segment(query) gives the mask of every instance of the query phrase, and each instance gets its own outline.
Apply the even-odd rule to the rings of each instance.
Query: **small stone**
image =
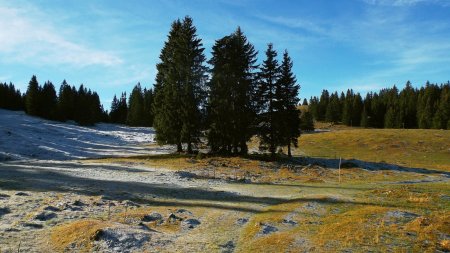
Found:
[[[0,208],[0,217],[6,214],[8,214],[12,211],[7,207],[3,208]]]
[[[42,224],[30,223],[23,223],[21,224],[24,228],[25,227],[36,229],[40,229],[44,227],[43,226]]]
[[[44,211],[44,212],[37,214],[34,218],[34,219],[42,221],[46,221],[57,217],[57,215],[56,214],[52,212]]]
[[[196,227],[202,223],[199,220],[195,219],[191,218],[193,219],[188,219],[182,222],[183,227],[188,227],[186,228],[192,229]]]
[[[153,212],[153,213],[146,215],[142,218],[142,221],[145,222],[162,221],[163,220],[163,216],[160,214],[156,212]]]
[[[140,207],[140,205],[136,203],[129,200],[125,200],[127,201],[123,201],[122,204],[129,207]]]
[[[261,234],[265,235],[275,232],[279,231],[277,230],[279,229],[274,226],[267,224],[262,224],[262,230],[260,232]]]
[[[3,199],[11,197],[10,196],[6,194],[1,194],[0,192],[0,199]]]
[[[16,228],[12,228],[10,227],[11,228],[7,228],[3,231],[8,232],[20,232],[21,230]]]
[[[29,194],[24,192],[18,192],[14,195],[19,196],[29,196]]]
[[[192,212],[189,211],[185,209],[179,209],[175,212],[179,214],[192,215]]]
[[[218,246],[222,248],[222,253],[229,253],[233,252],[236,246],[235,245],[233,241],[228,241],[228,242],[222,245],[220,245]]]
[[[62,210],[58,208],[53,206],[48,206],[43,209],[43,210],[47,211],[58,212]]]
[[[294,226],[298,224],[297,222],[291,219],[283,219],[283,223],[289,225]]]
[[[246,224],[249,220],[248,218],[238,218],[236,222],[238,225],[242,225]]]
[[[81,207],[79,206],[85,206],[86,204],[79,200],[75,200],[72,204],[72,205],[77,206]]]
[[[168,219],[167,219],[169,223],[173,222],[180,221],[183,219],[179,217],[172,213],[168,216]]]

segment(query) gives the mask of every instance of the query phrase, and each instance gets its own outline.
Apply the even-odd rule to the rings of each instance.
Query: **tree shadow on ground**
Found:
[[[148,183],[128,181],[116,181],[105,179],[94,179],[75,176],[56,171],[51,171],[51,166],[46,169],[29,166],[12,166],[7,163],[0,163],[0,189],[15,190],[23,190],[41,192],[53,191],[58,192],[70,192],[90,196],[97,196],[101,195],[109,199],[118,200],[132,199],[138,202],[154,205],[193,206],[201,206],[205,207],[250,212],[261,212],[263,207],[283,203],[289,201],[293,201],[292,199],[276,197],[259,197],[230,192],[194,187],[186,187],[174,184],[154,183]],[[314,201],[321,202],[372,205],[374,203],[369,203],[338,199],[316,198],[299,198],[294,201],[305,202]]]
[[[407,172],[422,174],[439,174],[450,178],[450,172],[442,171],[433,169],[421,168],[402,166],[399,165],[381,162],[372,162],[355,159],[342,159],[341,162],[341,168],[346,168],[350,167],[361,168],[366,170],[375,171],[388,170],[392,171]],[[313,157],[307,157],[297,156],[292,158],[293,162],[297,164],[308,165],[306,164],[317,165],[324,167],[334,169],[339,169],[340,159],[327,158]]]

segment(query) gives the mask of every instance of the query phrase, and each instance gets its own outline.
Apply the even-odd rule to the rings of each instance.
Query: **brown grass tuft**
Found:
[[[52,245],[56,251],[61,252],[69,250],[74,248],[79,250],[82,252],[88,252],[92,247],[92,243],[95,239],[95,238],[102,229],[110,225],[109,223],[104,221],[98,220],[92,220],[81,220],[69,223],[63,224],[54,228],[51,234],[50,240]]]

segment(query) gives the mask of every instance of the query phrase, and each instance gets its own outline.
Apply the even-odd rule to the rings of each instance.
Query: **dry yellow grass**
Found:
[[[384,229],[384,224],[381,216],[389,210],[389,208],[377,206],[364,206],[362,207],[353,209],[341,214],[331,215],[323,219],[324,224],[319,229],[318,233],[313,237],[315,242],[322,247],[332,241],[337,241],[341,247],[349,247],[361,245],[375,245],[379,243],[380,230]]]
[[[56,251],[60,252],[64,252],[73,246],[83,252],[89,252],[92,247],[92,243],[99,231],[104,228],[110,226],[109,222],[98,220],[86,219],[88,220],[80,220],[60,225],[56,227],[52,230],[50,238],[51,244]]]
[[[270,207],[265,211],[254,216],[248,223],[248,224],[241,233],[240,239],[238,243],[239,247],[237,252],[285,252],[287,248],[295,239],[295,233],[292,231],[279,232],[259,237],[257,235],[262,228],[262,224],[278,224],[282,222],[284,217],[290,212],[298,207],[302,204],[299,202],[287,202]]]
[[[342,157],[345,159],[356,159],[373,162],[394,164],[407,167],[434,169],[445,171],[450,171],[450,131],[443,130],[407,129],[356,129],[334,131],[312,134],[304,134],[299,139],[299,148],[293,153],[314,156],[333,158],[336,157]]]

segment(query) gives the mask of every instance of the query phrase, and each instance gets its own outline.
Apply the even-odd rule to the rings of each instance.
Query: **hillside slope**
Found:
[[[356,159],[369,162],[394,164],[401,166],[420,168],[435,169],[446,171],[450,171],[450,131],[446,130],[418,129],[372,129],[350,128],[349,129],[339,130],[333,129],[328,132],[305,134],[299,138],[299,147],[296,151],[297,154],[316,157],[352,159]]]
[[[73,123],[62,123],[29,116],[22,112],[3,110],[0,109],[0,160],[35,159],[67,160],[85,158],[92,158],[108,156],[115,156],[149,154],[155,153],[168,152],[163,149],[150,148],[148,144],[154,142],[154,130],[151,128],[133,127],[133,128],[120,125],[106,124],[98,124],[93,127],[83,127]]]

